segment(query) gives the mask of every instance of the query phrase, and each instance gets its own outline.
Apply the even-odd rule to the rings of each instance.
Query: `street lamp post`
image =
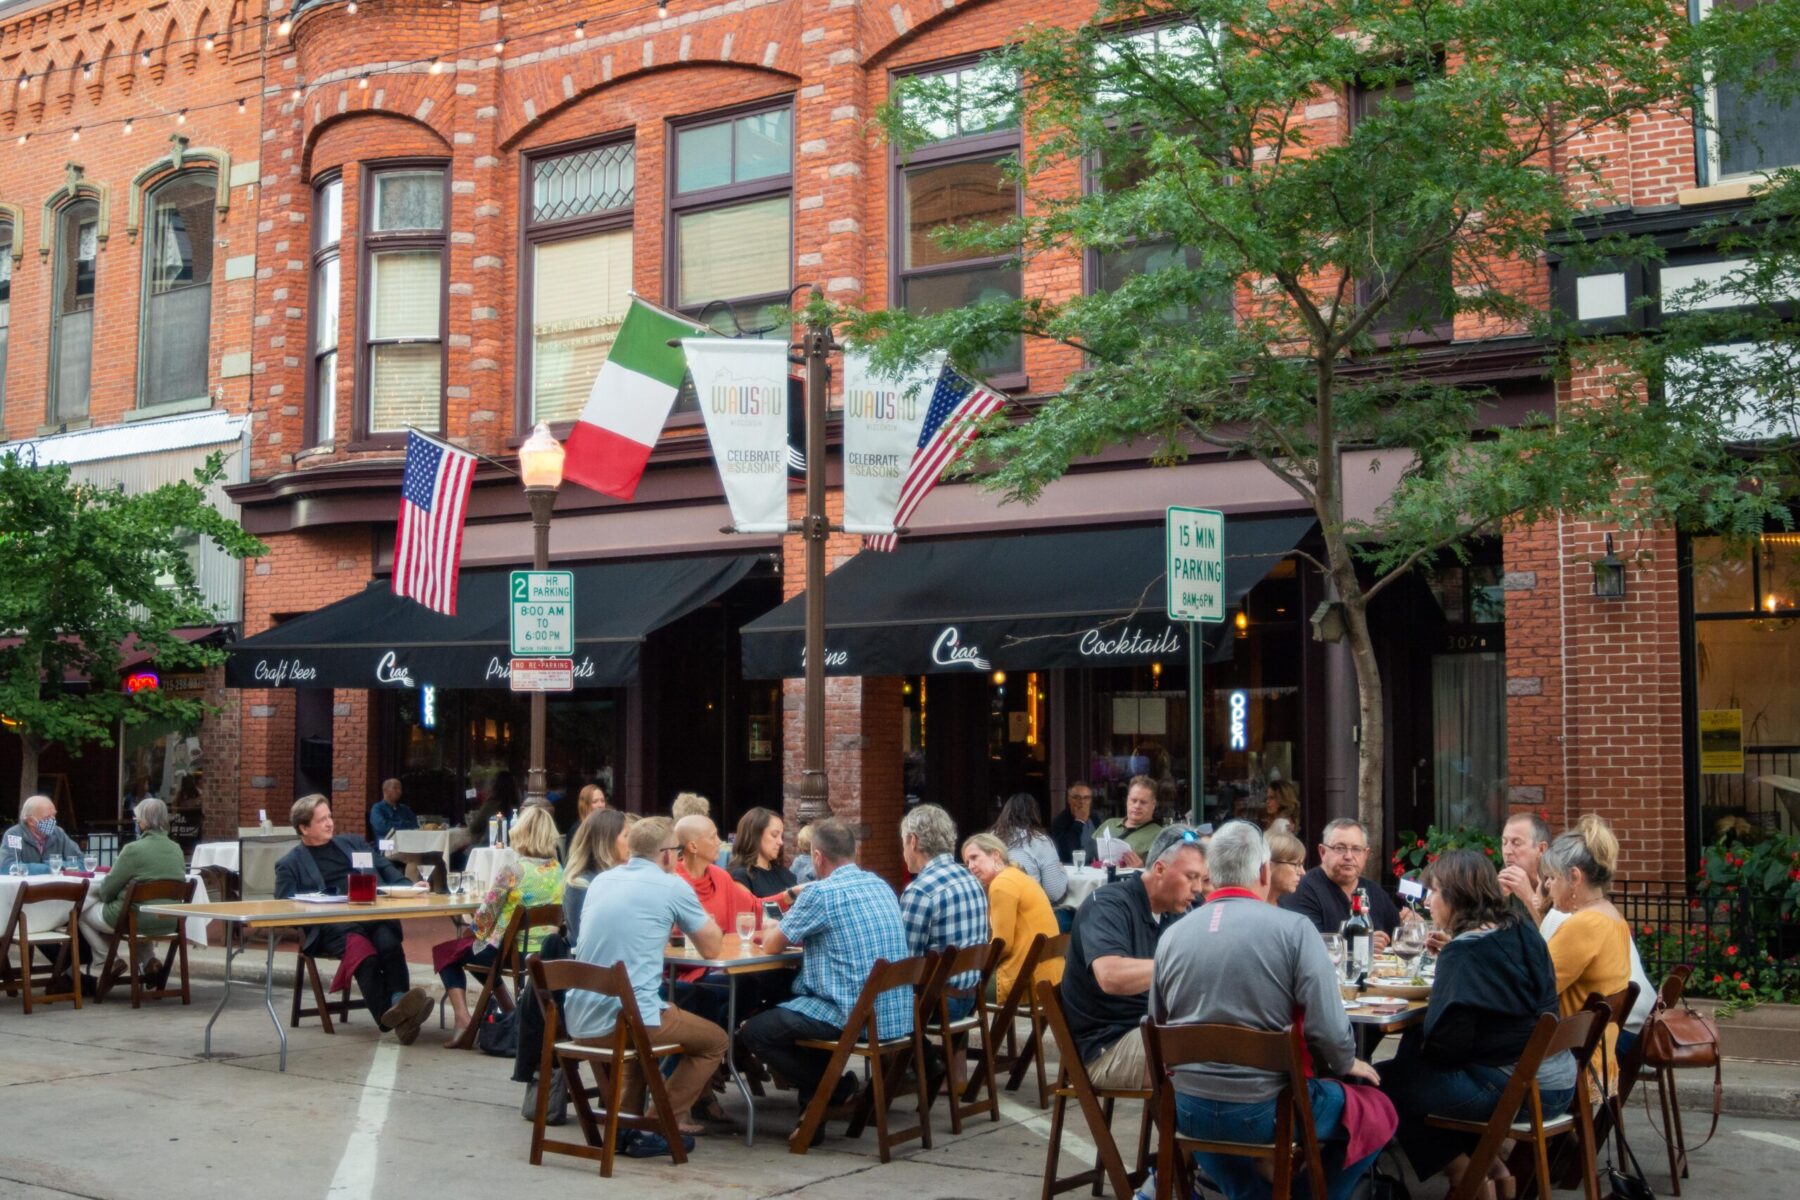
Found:
[[[803,826],[830,816],[828,781],[825,768],[825,557],[829,528],[825,498],[825,476],[828,357],[835,344],[828,324],[809,324],[803,342],[803,357],[806,369],[805,410],[806,493],[802,532],[805,542],[805,756],[800,785],[798,821]]]
[[[555,500],[563,478],[564,451],[545,423],[539,422],[519,451],[520,471],[531,513],[534,537],[533,568],[541,572],[549,567],[549,530]],[[548,804],[545,759],[546,695],[539,690],[530,695],[530,728],[528,773],[524,803],[528,804]]]

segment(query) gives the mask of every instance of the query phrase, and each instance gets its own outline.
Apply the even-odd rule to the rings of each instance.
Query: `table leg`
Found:
[[[275,945],[276,940],[271,932],[268,943],[264,985],[264,993],[265,1005],[280,1040],[279,1063],[279,1071],[285,1072],[287,1045],[288,1040],[284,1027],[275,1007],[273,996],[273,973]]]
[[[728,1073],[736,1084],[745,1102],[747,1111],[745,1141],[747,1148],[754,1145],[755,1104],[752,1093],[736,1064],[735,1055],[737,1021],[736,1016],[738,989],[738,975],[728,973],[726,977],[728,984],[728,1010],[727,1033],[728,1039],[726,1061]]]
[[[229,1000],[232,988],[232,964],[237,952],[238,945],[235,939],[231,936],[235,929],[228,926],[225,941],[226,956],[225,967],[225,985],[223,994],[211,1015],[205,1029],[203,1057],[208,1058],[212,1057],[211,1044],[213,1027]]]

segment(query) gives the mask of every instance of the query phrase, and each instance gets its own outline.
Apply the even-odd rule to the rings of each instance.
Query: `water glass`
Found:
[[[63,868],[64,860],[61,855],[49,855],[46,861],[50,871],[53,874],[60,874]]]
[[[1079,870],[1085,867],[1088,855],[1085,850],[1077,849],[1072,852],[1072,857],[1075,868]]]
[[[447,890],[449,895],[454,896],[460,895],[462,890],[464,877],[462,872],[450,871],[447,875]]]
[[[99,859],[98,855],[90,852],[85,855],[83,860],[85,868],[90,874],[95,873],[99,864]]]
[[[741,943],[748,944],[751,940],[755,930],[756,922],[756,917],[753,912],[741,911],[736,914],[735,921],[736,933]]]
[[[1335,969],[1341,974],[1346,952],[1345,940],[1341,934],[1333,932],[1327,932],[1322,935],[1327,954]]]
[[[9,864],[8,875],[14,877],[23,877],[27,872],[26,866],[23,862],[15,861]]]

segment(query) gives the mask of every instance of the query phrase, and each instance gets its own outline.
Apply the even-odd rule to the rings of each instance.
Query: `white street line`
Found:
[[[1098,1151],[1092,1141],[1083,1135],[1086,1129],[1086,1122],[1078,1105],[1072,1103],[1067,1106],[1061,1140],[1063,1152],[1090,1164]],[[1039,1136],[1048,1139],[1050,1132],[1050,1114],[1031,1105],[1024,1104],[1002,1095],[1000,1105],[1003,1117],[1010,1119]]]
[[[1739,1134],[1744,1137],[1784,1148],[1793,1151],[1800,1152],[1800,1139],[1771,1132],[1738,1130]]]
[[[393,1086],[396,1080],[399,1049],[397,1042],[384,1038],[375,1046],[375,1056],[364,1082],[356,1117],[356,1123],[335,1171],[326,1196],[345,1200],[366,1200],[374,1194],[379,1142],[388,1114]]]

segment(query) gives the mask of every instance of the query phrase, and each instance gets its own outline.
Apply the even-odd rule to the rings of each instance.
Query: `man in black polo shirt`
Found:
[[[1148,1071],[1138,1024],[1147,1011],[1157,942],[1163,931],[1188,911],[1206,873],[1197,835],[1182,826],[1166,827],[1149,846],[1144,871],[1100,888],[1076,912],[1059,996],[1082,1059],[1096,1088],[1138,1088],[1146,1085]]]
[[[1383,888],[1360,874],[1370,851],[1366,831],[1357,820],[1340,817],[1326,824],[1319,849],[1321,864],[1304,874],[1296,891],[1280,898],[1279,906],[1307,917],[1321,932],[1338,932],[1350,914],[1351,896],[1358,887],[1364,888],[1371,910],[1366,914],[1374,931],[1373,946],[1376,953],[1385,950],[1400,920],[1397,908]]]
[[[413,1043],[430,1008],[430,1000],[424,989],[411,986],[399,921],[376,921],[310,926],[304,931],[306,953],[337,959],[344,954],[348,937],[354,933],[366,938],[375,951],[356,966],[354,976],[368,1009],[380,1028],[394,1032],[403,1045]],[[275,895],[282,900],[309,893],[344,895],[358,854],[368,853],[370,866],[383,884],[406,884],[406,877],[366,842],[350,835],[336,835],[329,799],[317,794],[300,798],[293,807],[290,818],[302,841],[276,864]]]

